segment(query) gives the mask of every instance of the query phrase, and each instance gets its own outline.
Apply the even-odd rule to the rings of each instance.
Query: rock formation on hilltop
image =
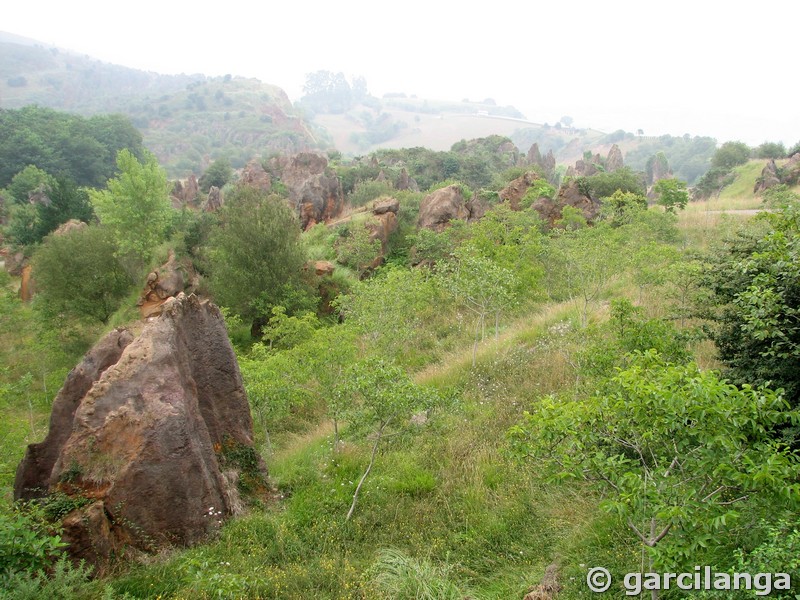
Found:
[[[265,467],[253,448],[252,419],[237,362],[218,308],[193,296],[180,295],[165,302],[161,316],[146,323],[138,335],[126,329],[115,329],[95,345],[71,373],[54,401],[49,432],[44,442],[30,445],[17,470],[14,493],[16,499],[31,499],[61,492],[74,500],[75,509],[63,519],[64,535],[71,555],[99,565],[129,549],[148,551],[175,544],[185,545],[199,541],[225,518],[242,510],[237,481],[257,486],[264,482]]]
[[[588,223],[594,221],[599,213],[600,205],[582,192],[576,181],[573,179],[561,187],[555,200],[545,197],[538,200],[533,204],[532,208],[537,211],[544,222],[551,228],[555,226],[557,221],[561,219],[563,208],[569,206],[579,209]]]

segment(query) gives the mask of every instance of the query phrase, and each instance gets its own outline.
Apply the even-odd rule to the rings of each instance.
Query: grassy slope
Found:
[[[519,598],[540,579],[547,564],[557,560],[562,566],[563,598],[587,598],[581,565],[636,566],[640,557],[622,525],[597,510],[598,499],[578,486],[545,484],[537,478],[535,464],[523,468],[505,457],[505,429],[517,422],[531,397],[570,388],[575,376],[567,360],[572,339],[561,332],[575,327],[575,308],[568,304],[546,304],[505,324],[498,340],[487,340],[479,349],[477,366],[473,368],[470,344],[456,349],[443,360],[416,372],[418,382],[459,391],[459,401],[447,410],[433,414],[427,425],[388,441],[365,487],[354,521],[344,522],[354,484],[368,459],[368,445],[349,442],[334,456],[330,423],[323,422],[296,433],[273,436],[274,453],[268,457],[270,471],[285,499],[224,525],[216,542],[158,557],[111,579],[114,588],[138,598],[300,598],[378,598],[368,582],[369,568],[382,548],[398,548],[425,565],[449,565],[448,578],[476,598]],[[77,353],[50,356],[41,352],[59,345],[57,341],[37,337],[33,312],[6,296],[0,323],[6,380],[13,385],[35,365],[44,365],[44,381],[50,394]],[[7,419],[3,435],[4,490],[8,492],[9,475],[24,443],[42,438],[49,403],[33,402],[33,431],[28,431],[29,404],[23,395],[8,392],[4,397]],[[718,224],[697,220],[711,205],[694,204],[680,218],[681,227],[692,245],[702,246],[719,233]],[[744,196],[723,204],[726,208],[752,205],[753,198]],[[614,295],[634,293],[622,283],[613,290]],[[602,304],[592,314],[593,321],[605,318]]]

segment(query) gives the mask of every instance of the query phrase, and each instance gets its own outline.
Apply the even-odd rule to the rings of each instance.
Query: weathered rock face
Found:
[[[521,201],[534,181],[541,179],[535,172],[527,172],[520,177],[512,181],[503,189],[497,194],[502,202],[508,202],[512,210],[519,210]]]
[[[68,234],[74,231],[80,231],[84,229],[88,228],[88,224],[84,222],[80,221],[76,219],[70,219],[62,224],[56,229],[54,230],[53,235],[60,236]]]
[[[373,215],[381,215],[388,212],[397,213],[399,209],[399,202],[397,199],[390,197],[383,197],[376,200],[373,207]]]
[[[778,174],[778,168],[773,158],[764,167],[759,178],[757,178],[754,188],[754,194],[760,194],[772,187],[780,184],[781,180]]]
[[[225,201],[219,188],[211,185],[207,198],[203,204],[202,209],[206,212],[217,212],[222,206]]]
[[[164,304],[170,297],[176,297],[180,292],[191,293],[197,288],[196,275],[191,269],[191,265],[182,265],[176,260],[174,252],[170,251],[168,261],[157,269],[148,274],[145,286],[137,302],[142,318],[147,318],[160,315]]]
[[[612,172],[624,167],[624,162],[622,153],[617,144],[614,144],[609,151],[606,161],[605,167],[607,172]]]
[[[556,222],[562,218],[562,211],[565,206],[571,206],[580,210],[587,221],[590,222],[596,218],[599,212],[599,204],[593,201],[590,197],[583,194],[579,189],[577,183],[573,180],[566,185],[562,186],[556,199],[545,198],[541,198],[533,204],[533,208],[537,211],[544,222],[550,227],[554,227]]]
[[[250,186],[265,192],[270,192],[272,185],[271,178],[258,159],[254,159],[247,164],[242,172],[240,180],[242,184]]]
[[[344,206],[344,197],[341,183],[336,175],[328,167],[328,160],[324,155],[309,152],[304,152],[291,157],[278,157],[270,161],[270,172],[277,175],[280,180],[288,189],[290,202],[297,208],[302,228],[307,229],[318,223],[333,220],[342,214]]]
[[[535,165],[542,166],[543,159],[539,148],[537,143],[533,143],[528,152],[526,157],[529,165]]]
[[[455,219],[466,220],[470,218],[470,214],[460,187],[456,185],[451,185],[435,191],[424,198],[420,205],[418,221],[418,226],[440,232],[448,226],[450,221]]]
[[[16,473],[15,498],[29,499],[58,491],[89,500],[89,504],[70,513],[64,520],[66,540],[72,555],[99,565],[113,553],[117,556],[129,547],[147,551],[174,544],[189,544],[202,539],[217,522],[241,509],[236,482],[242,467],[226,457],[226,448],[250,456],[263,474],[263,464],[252,449],[252,422],[240,372],[219,311],[211,304],[182,294],[167,301],[161,316],[146,323],[138,337],[124,329],[116,329],[101,340],[71,372],[54,402],[48,436],[42,443],[30,445]]]

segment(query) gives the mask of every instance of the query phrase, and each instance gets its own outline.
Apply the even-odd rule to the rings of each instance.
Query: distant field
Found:
[[[323,114],[315,116],[315,122],[325,128],[330,134],[336,148],[347,154],[366,154],[380,148],[401,148],[422,146],[438,151],[448,151],[453,144],[463,139],[471,139],[496,135],[510,136],[518,129],[525,127],[536,127],[540,125],[532,122],[496,117],[480,116],[472,114],[436,114],[414,113],[391,109],[383,111],[399,122],[408,124],[397,137],[385,142],[365,148],[357,146],[350,138],[352,133],[366,131],[363,127],[355,123],[346,115],[335,115]]]

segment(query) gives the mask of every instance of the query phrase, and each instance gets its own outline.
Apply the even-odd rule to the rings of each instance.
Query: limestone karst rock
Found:
[[[70,555],[101,565],[112,555],[119,556],[129,549],[149,551],[176,544],[185,545],[199,541],[223,519],[242,510],[237,483],[239,479],[263,481],[265,467],[253,448],[252,421],[241,375],[218,308],[195,297],[181,294],[166,301],[160,316],[145,323],[137,335],[126,329],[115,329],[94,346],[71,373],[54,401],[49,433],[43,442],[30,445],[16,472],[15,499],[29,499],[60,492],[83,502],[63,519]]]
[[[768,189],[777,185],[781,184],[781,180],[778,174],[778,169],[774,159],[770,159],[766,164],[762,170],[761,174],[756,181],[753,192],[755,194],[761,194]]]

